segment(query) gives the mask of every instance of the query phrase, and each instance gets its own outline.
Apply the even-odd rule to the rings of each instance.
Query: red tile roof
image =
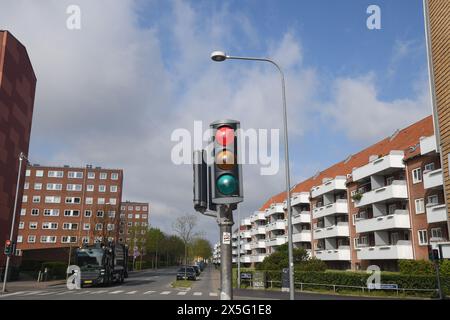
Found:
[[[299,183],[293,188],[292,193],[309,192],[312,187],[322,184],[322,179],[327,178],[334,178],[337,176],[344,176],[352,172],[353,168],[360,167],[368,163],[370,155],[387,155],[392,150],[401,150],[405,152],[405,158],[409,158],[411,155],[415,155],[420,151],[418,146],[413,152],[410,152],[410,147],[418,145],[420,138],[430,136],[434,134],[432,117],[429,116],[397,132],[393,136],[388,137],[369,147],[351,156],[351,158],[340,162],[322,171],[318,174],[310,178]],[[273,203],[282,203],[286,198],[286,192],[281,192],[267,200],[259,210],[262,211],[269,207]]]

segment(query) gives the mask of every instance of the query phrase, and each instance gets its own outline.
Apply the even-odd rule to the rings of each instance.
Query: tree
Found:
[[[161,248],[164,252],[164,253],[166,260],[166,266],[172,265],[180,262],[184,255],[184,242],[178,236],[174,235],[169,235],[171,236],[167,236],[162,240],[161,244]]]
[[[160,229],[156,228],[151,228],[147,231],[145,239],[146,238],[145,244],[146,252],[150,255],[154,254],[154,259],[152,259],[152,263],[154,268],[158,269],[158,260],[159,250],[161,246],[161,244],[166,237],[165,235]]]
[[[187,254],[188,246],[194,238],[199,237],[200,233],[195,233],[194,230],[197,224],[197,216],[193,214],[186,214],[186,215],[179,217],[175,221],[172,226],[173,229],[178,235],[182,240],[185,248],[184,261],[185,266],[187,266]],[[185,272],[186,274],[186,267]]]
[[[209,241],[201,238],[196,238],[193,242],[191,246],[193,256],[196,257],[200,257],[204,259],[209,259],[212,255],[212,247]]]

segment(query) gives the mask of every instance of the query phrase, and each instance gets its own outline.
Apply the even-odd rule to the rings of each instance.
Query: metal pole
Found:
[[[232,256],[231,233],[233,221],[232,211],[229,206],[225,205],[218,205],[218,211],[219,215],[218,218],[218,222],[220,229],[221,258],[221,287],[220,300],[233,300],[232,283]]]
[[[288,228],[288,244],[289,266],[289,284],[290,300],[294,300],[294,274],[293,251],[292,224],[291,213],[292,213],[291,206],[290,178],[289,152],[288,143],[288,134],[287,111],[286,102],[285,83],[285,79],[284,74],[280,66],[272,60],[265,58],[244,57],[230,56],[226,55],[226,59],[246,60],[255,61],[259,61],[268,62],[274,65],[278,70],[280,72],[282,89],[283,114],[284,138],[285,164],[285,173],[286,195],[287,210]]]
[[[21,173],[22,169],[22,162],[25,157],[25,155],[21,152],[19,156],[19,168],[17,178],[16,190],[14,206],[13,211],[12,223],[11,224],[10,239],[11,243],[13,242],[14,234],[14,230],[16,214],[18,199],[20,180]],[[8,274],[10,259],[11,254],[7,256],[7,257],[4,276],[2,292],[5,293],[6,291],[6,287]]]
[[[238,207],[238,219],[237,217],[238,223],[238,239],[237,237],[238,243],[237,249],[238,253],[237,264],[237,288],[239,288],[239,290],[241,286],[240,271],[240,257],[241,247],[240,243],[241,239],[240,234],[240,211]]]

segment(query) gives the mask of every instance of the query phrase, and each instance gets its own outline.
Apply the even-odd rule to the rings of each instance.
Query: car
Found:
[[[177,280],[192,280],[196,281],[197,279],[197,273],[193,267],[181,267],[177,272],[177,277],[176,275]]]
[[[201,261],[196,264],[199,266],[199,267],[201,271],[203,271],[205,267],[205,263]]]
[[[196,265],[194,265],[190,267],[194,268],[195,271],[197,276],[199,276],[201,272],[200,267]]]

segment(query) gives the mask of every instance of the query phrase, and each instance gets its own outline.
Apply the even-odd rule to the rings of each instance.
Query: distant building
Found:
[[[119,236],[119,241],[126,243],[129,247],[129,254],[133,255],[135,251],[139,252],[139,255],[143,253],[145,242],[145,237],[149,224],[149,203],[143,202],[137,202],[125,201],[121,203]]]
[[[9,31],[0,31],[0,244],[3,252],[3,245],[10,236],[11,227],[19,164],[18,157],[21,152],[28,156],[36,83],[36,77],[26,49]],[[21,181],[19,188],[21,199],[25,168],[25,160],[23,163]],[[6,258],[2,251],[0,255],[0,274],[5,264]],[[17,235],[17,227],[20,222],[17,215],[14,235]],[[15,259],[12,259],[12,265],[15,265]],[[20,211],[20,203],[17,211]]]

